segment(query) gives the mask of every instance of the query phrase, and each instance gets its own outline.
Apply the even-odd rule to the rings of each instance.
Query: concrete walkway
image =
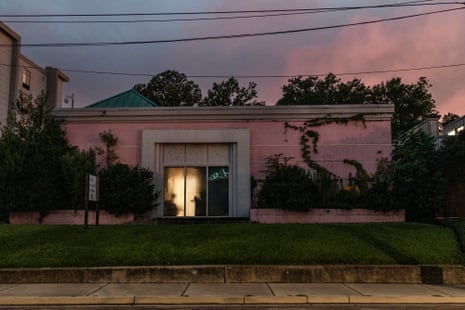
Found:
[[[418,304],[441,305],[445,304],[454,305],[465,304],[465,285],[398,284],[344,283],[39,283],[23,283],[21,284],[0,284],[0,309],[6,306],[53,305],[71,306],[82,305],[106,305],[131,306],[156,305],[286,305],[334,304],[339,305],[370,304]]]

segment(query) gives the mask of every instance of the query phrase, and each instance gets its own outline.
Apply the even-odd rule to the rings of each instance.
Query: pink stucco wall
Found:
[[[10,212],[9,219],[10,224],[37,224],[70,225],[84,225],[84,218],[85,214],[84,210],[55,210],[49,212],[40,222],[40,213],[35,211],[27,212]],[[112,225],[127,224],[134,221],[134,214],[127,214],[117,217],[110,214],[103,210],[99,211],[99,225]],[[89,210],[88,217],[88,225],[95,225],[96,221],[96,216],[95,211]]]
[[[172,122],[101,122],[97,120],[91,123],[78,123],[68,122],[66,126],[67,136],[70,143],[78,146],[82,149],[102,145],[99,139],[99,133],[110,130],[119,139],[117,150],[120,160],[129,164],[140,164],[141,156],[141,134],[144,129],[188,129],[192,130],[203,129],[248,128],[250,132],[250,153],[251,173],[255,177],[260,178],[265,167],[265,157],[282,152],[286,156],[295,158],[297,162],[302,161],[299,140],[301,134],[291,129],[285,130],[284,121],[246,121]],[[361,162],[367,171],[373,172],[376,165],[376,159],[383,157],[389,157],[391,152],[390,121],[382,120],[366,121],[366,127],[360,122],[351,122],[347,124],[328,124],[313,129],[319,132],[318,152],[311,157],[334,173],[344,179],[348,177],[349,172],[354,172],[353,168],[341,162],[345,159],[352,159]],[[300,122],[289,122],[293,125],[303,124]]]

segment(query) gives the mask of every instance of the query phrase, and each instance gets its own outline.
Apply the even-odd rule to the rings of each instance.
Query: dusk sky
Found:
[[[238,0],[111,0],[0,0],[0,19],[21,36],[23,45],[39,43],[69,43],[153,41],[270,32],[324,27],[377,20],[456,8],[460,10],[390,21],[360,25],[273,35],[240,38],[179,42],[124,45],[62,47],[22,47],[22,53],[39,65],[58,67],[72,79],[65,87],[65,95],[75,94],[75,105],[80,108],[129,89],[138,83],[147,83],[153,75],[171,69],[184,73],[201,86],[204,96],[214,83],[225,79],[229,76],[282,76],[241,78],[240,83],[245,86],[251,81],[256,81],[259,99],[273,106],[281,96],[281,86],[286,84],[289,76],[327,75],[331,71],[344,80],[359,78],[368,86],[398,76],[406,83],[416,82],[421,75],[427,77],[431,84],[436,106],[441,114],[449,112],[465,115],[465,4],[450,4],[432,5],[449,1],[412,1],[416,6],[351,10],[251,18],[160,22],[161,19],[192,19],[247,15],[243,13],[198,15],[154,15],[136,16],[17,18],[4,16],[15,14],[94,14],[249,11],[329,8],[404,3],[409,0],[336,1],[322,0]],[[369,74],[360,72],[384,71],[425,67],[429,69]],[[92,23],[88,21],[119,20],[132,21],[142,19],[151,21],[147,22]],[[21,20],[62,21],[58,23],[16,23]],[[77,72],[83,70],[126,74],[104,74]],[[271,12],[256,12],[248,15],[264,15]],[[199,77],[193,76],[226,76],[223,78]],[[77,20],[88,22],[82,23],[69,23]],[[274,15],[291,12],[273,12]]]

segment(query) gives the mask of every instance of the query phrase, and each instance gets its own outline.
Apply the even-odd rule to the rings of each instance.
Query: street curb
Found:
[[[100,267],[66,268],[12,268],[0,269],[0,283],[6,284],[29,283],[398,283],[421,284],[465,284],[465,267],[457,265],[322,265],[300,266],[270,265],[201,265],[197,266],[153,266],[131,267]]]
[[[118,297],[85,296],[67,297],[37,297],[23,296],[13,297],[10,296],[6,297],[0,297],[0,306],[14,306],[37,305],[134,305],[134,297],[130,296]]]
[[[244,297],[240,296],[152,296],[154,297],[147,296],[139,297],[135,296],[135,305],[172,305],[195,304],[244,304]]]
[[[244,304],[307,304],[308,300],[307,296],[245,296],[244,299]]]
[[[65,297],[0,297],[0,306],[35,306],[58,305],[66,306],[71,305],[75,306],[80,305],[118,305],[125,306],[148,305],[230,305],[289,304],[301,305],[308,304],[465,304],[465,297],[416,296],[356,296],[332,295],[330,296],[223,296],[129,296],[113,297],[91,296]]]
[[[465,303],[465,297],[433,296],[349,296],[349,303],[352,304],[461,304]]]

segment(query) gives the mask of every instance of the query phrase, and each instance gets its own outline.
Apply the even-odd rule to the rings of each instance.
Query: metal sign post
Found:
[[[89,177],[87,174],[86,178],[85,187],[85,197],[84,201],[85,205],[84,216],[84,224],[87,229],[88,223],[88,201],[89,183]]]
[[[86,194],[85,203],[85,210],[84,223],[87,228],[88,222],[88,201],[92,201],[96,203],[96,225],[100,224],[99,223],[99,212],[98,208],[99,194],[99,180],[98,176],[90,174],[89,173],[86,179],[86,191],[85,196]]]

